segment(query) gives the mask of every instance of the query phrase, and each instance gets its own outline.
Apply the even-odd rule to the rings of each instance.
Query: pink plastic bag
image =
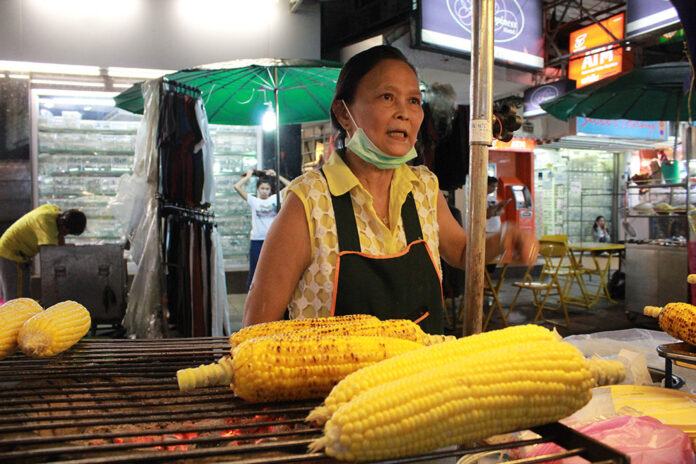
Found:
[[[647,416],[637,417],[624,415],[598,421],[574,428],[580,432],[598,440],[628,455],[631,460],[631,464],[694,464],[694,454],[689,437],[682,431],[674,427],[665,425],[655,418]],[[539,456],[560,451],[560,447],[552,443],[544,443],[533,448],[529,453],[529,457]],[[575,464],[588,463],[585,459],[578,457],[574,457],[552,462],[554,464]]]

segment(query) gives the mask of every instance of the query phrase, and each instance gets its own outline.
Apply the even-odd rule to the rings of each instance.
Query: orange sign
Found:
[[[494,150],[517,151],[533,151],[535,147],[536,143],[533,139],[525,138],[514,138],[508,142],[503,142],[495,138],[490,148]]]
[[[607,77],[621,73],[623,60],[622,54],[623,50],[619,44],[599,48],[570,60],[568,71],[568,78],[576,81],[577,88],[596,82]],[[570,33],[570,53],[572,54],[614,42],[614,39],[604,28],[611,32],[616,39],[624,39],[624,13],[622,13],[602,21],[603,28],[598,24],[594,24]]]

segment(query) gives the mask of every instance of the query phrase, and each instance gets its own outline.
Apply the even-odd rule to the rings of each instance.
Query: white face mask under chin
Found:
[[[394,169],[415,158],[417,154],[414,146],[403,156],[391,156],[387,154],[374,144],[365,133],[362,128],[358,127],[344,100],[342,102],[356,130],[351,138],[346,143],[346,148],[363,160],[382,170],[390,169]]]

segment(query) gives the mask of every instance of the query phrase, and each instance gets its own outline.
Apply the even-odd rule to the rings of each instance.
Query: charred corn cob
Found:
[[[380,336],[404,339],[409,340],[425,345],[430,345],[456,339],[454,336],[436,335],[427,334],[421,329],[419,325],[409,319],[373,320],[367,319],[348,324],[336,324],[328,326],[314,328],[293,332],[293,334],[310,335],[351,335]]]
[[[428,452],[443,446],[473,442],[497,434],[551,422],[570,415],[589,401],[594,380],[581,353],[570,344],[552,340],[538,340],[474,351],[454,362],[407,375],[365,390],[340,407],[325,425],[323,436],[312,443],[310,451],[324,450],[328,455],[341,460],[362,461],[395,458]],[[412,352],[414,359],[421,352]]]
[[[646,306],[644,309],[644,314],[649,316],[658,318],[659,325],[664,332],[689,344],[696,346],[696,306],[685,303],[669,303],[662,308],[653,306]]]
[[[428,367],[434,368],[490,348],[511,346],[528,341],[541,340],[560,340],[560,335],[536,324],[523,326],[514,326],[499,330],[487,332],[423,348],[406,356],[398,356],[373,366],[367,367],[348,376],[335,387],[325,399],[324,405],[317,407],[308,416],[306,420],[320,424],[325,423],[341,405],[349,401],[359,393],[364,390],[396,379],[405,376],[417,373]]]
[[[345,324],[351,325],[361,323],[367,321],[380,321],[375,316],[364,314],[356,314],[354,315],[340,316],[321,318],[313,318],[276,321],[258,324],[246,327],[231,335],[230,338],[230,344],[233,349],[245,341],[252,338],[280,335],[286,333],[301,331],[323,327],[330,327]]]
[[[232,387],[236,395],[247,401],[258,402],[292,400],[324,397],[336,383],[350,373],[366,366],[403,353],[421,348],[420,344],[406,340],[384,337],[354,336],[286,336],[253,338],[236,347],[232,353]]]
[[[24,322],[44,309],[34,300],[29,298],[19,298],[8,301],[0,307],[0,360],[11,354],[17,349],[17,335]]]
[[[18,344],[23,353],[31,357],[46,357],[58,354],[70,348],[76,343],[89,331],[91,324],[90,314],[85,307],[75,301],[65,301],[54,305],[42,312],[37,314],[25,322],[18,334]]]

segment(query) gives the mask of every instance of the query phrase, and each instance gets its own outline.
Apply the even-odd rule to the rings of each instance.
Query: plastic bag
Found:
[[[658,420],[648,416],[635,417],[623,415],[602,420],[574,428],[580,432],[591,437],[628,455],[631,460],[631,464],[694,464],[694,454],[689,437],[681,430],[663,424]],[[549,442],[533,447],[527,457],[534,457],[557,452],[562,449],[557,445]],[[574,457],[551,462],[555,464],[575,464],[588,463],[585,459],[578,457]]]

